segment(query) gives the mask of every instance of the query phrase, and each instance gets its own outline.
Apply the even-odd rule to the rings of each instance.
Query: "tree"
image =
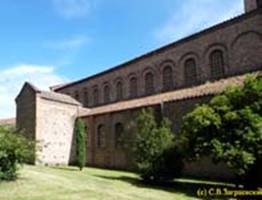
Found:
[[[153,112],[153,109],[143,109],[139,114],[136,121],[137,125],[137,131],[135,140],[134,145],[134,154],[140,176],[144,179],[143,180],[152,182],[165,181],[173,179],[175,175],[179,174],[178,171],[180,170],[179,167],[174,170],[173,165],[167,166],[168,162],[170,164],[172,161],[179,162],[179,160],[175,160],[175,152],[170,150],[174,150],[173,146],[173,139],[174,137],[171,131],[170,123],[167,119],[163,119],[159,125],[156,123]]]
[[[8,127],[0,127],[0,180],[13,180],[17,178],[17,171],[22,164],[30,162],[34,160],[35,152],[35,143],[31,141],[30,141],[17,132],[12,128]]]
[[[238,180],[245,184],[255,185],[262,182],[262,173],[261,175],[262,159],[262,77],[247,76],[243,86],[236,86],[227,88],[223,93],[212,98],[210,102],[197,107],[190,113],[185,116],[180,136],[184,142],[186,148],[188,153],[188,158],[192,158],[197,159],[204,155],[209,155],[216,162],[224,161],[232,170],[238,178]]]
[[[80,170],[82,170],[85,165],[86,161],[86,146],[85,127],[84,123],[81,119],[77,119],[76,124],[76,163]]]

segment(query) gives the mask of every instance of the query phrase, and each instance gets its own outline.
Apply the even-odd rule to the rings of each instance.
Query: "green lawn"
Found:
[[[204,184],[209,186],[213,184],[209,182],[203,182],[188,180],[180,180],[169,185],[160,187],[158,186],[150,187],[141,183],[136,175],[132,173],[91,168],[86,168],[81,172],[72,167],[58,168],[44,167],[26,166],[22,168],[18,181],[12,182],[0,182],[0,200],[177,200],[196,199],[196,190]]]

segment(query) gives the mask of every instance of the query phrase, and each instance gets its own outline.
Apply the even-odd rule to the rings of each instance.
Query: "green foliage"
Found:
[[[80,170],[82,170],[85,165],[86,161],[86,138],[85,127],[84,122],[80,119],[79,118],[76,122],[76,163]]]
[[[166,119],[162,120],[159,126],[156,123],[152,109],[143,109],[137,118],[137,131],[135,140],[134,145],[134,152],[135,158],[139,171],[142,178],[147,181],[164,181],[169,180],[174,178],[174,176],[180,173],[180,164],[179,164],[172,169],[170,168],[175,165],[166,166],[175,158],[175,152],[170,151],[175,149],[172,147],[174,138],[170,126],[170,122]],[[178,159],[177,162],[181,162]]]
[[[262,77],[247,77],[243,86],[235,87],[231,87],[227,89],[221,94],[216,96],[207,104],[199,106],[185,117],[181,133],[181,137],[185,143],[188,153],[189,158],[198,158],[203,155],[210,155],[215,162],[224,161],[244,183],[250,182],[257,183],[262,182],[262,176],[257,173],[261,167],[262,153]]]
[[[31,162],[34,157],[34,151],[35,147],[34,142],[29,141],[20,134],[15,132],[14,129],[6,127],[0,127],[0,180],[12,180],[16,179],[17,175],[17,171],[19,167],[20,166],[24,163]]]

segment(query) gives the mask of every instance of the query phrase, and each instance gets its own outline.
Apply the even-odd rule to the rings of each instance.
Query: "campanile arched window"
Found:
[[[116,84],[116,100],[118,100],[118,101],[123,99],[123,85],[121,81],[118,81]]]
[[[100,148],[105,148],[106,146],[106,139],[105,126],[101,124],[100,124],[97,129],[97,147]]]
[[[152,72],[147,72],[145,76],[145,93],[146,95],[150,95],[150,94],[154,93],[154,76]]]
[[[129,96],[132,98],[136,97],[138,93],[137,89],[138,90],[137,78],[136,77],[132,77],[129,82]]]
[[[124,128],[122,123],[116,123],[115,126],[115,147],[118,148],[122,146],[124,144],[122,143],[123,141]]]
[[[83,105],[86,107],[88,107],[89,101],[88,97],[88,93],[87,88],[84,88],[83,90],[83,94],[84,100]]]
[[[104,88],[104,103],[106,103],[110,102],[110,87],[107,85],[105,85]]]
[[[191,58],[190,58],[185,61],[184,71],[185,73],[184,78],[185,76],[185,81],[186,85],[194,85],[197,81],[197,76],[196,63],[195,59]]]
[[[163,82],[163,90],[166,91],[172,90],[173,86],[173,71],[171,66],[166,66],[165,68],[164,66],[163,73],[163,78],[162,76]]]
[[[95,88],[93,91],[93,105],[95,106],[99,104],[99,93],[98,88]]]
[[[210,59],[211,76],[211,78],[213,78],[214,79],[223,77],[224,73],[224,56],[222,51],[220,50],[213,50],[215,51],[211,52],[209,59]]]

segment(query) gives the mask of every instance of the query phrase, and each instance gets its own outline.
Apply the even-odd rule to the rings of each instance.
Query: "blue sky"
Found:
[[[0,118],[15,116],[15,108],[14,99],[21,88],[24,81],[29,81],[42,89],[47,89],[48,86],[79,79],[107,69],[181,38],[237,15],[243,13],[243,0],[184,0],[134,0],[130,1],[124,0],[30,0],[1,0],[0,13],[0,22],[1,28],[0,37]]]

